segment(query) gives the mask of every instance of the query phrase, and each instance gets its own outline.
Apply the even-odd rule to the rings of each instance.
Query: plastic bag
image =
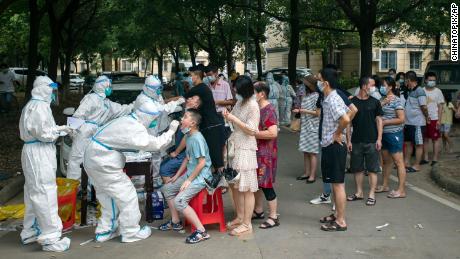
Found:
[[[58,197],[62,196],[66,196],[72,193],[75,193],[76,195],[76,192],[80,183],[78,180],[63,178],[58,177],[57,179],[56,177],[56,181],[58,192]]]
[[[23,204],[17,204],[15,205],[11,205],[0,207],[0,221],[2,221],[8,219],[21,219],[24,217],[25,211],[25,205]]]

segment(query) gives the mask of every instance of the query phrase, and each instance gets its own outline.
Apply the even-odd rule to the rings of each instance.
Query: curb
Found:
[[[454,179],[443,175],[438,172],[438,166],[436,165],[431,168],[430,173],[431,179],[437,183],[440,187],[444,188],[449,191],[457,194],[460,195],[460,181]]]
[[[0,205],[4,204],[14,197],[23,190],[24,182],[25,184],[25,179],[23,175],[19,175],[15,177],[5,186],[5,187],[0,190]]]

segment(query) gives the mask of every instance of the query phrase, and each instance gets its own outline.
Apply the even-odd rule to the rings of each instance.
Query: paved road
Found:
[[[348,231],[341,233],[327,233],[320,230],[319,218],[332,212],[329,205],[311,205],[306,202],[321,192],[320,180],[309,186],[294,179],[302,171],[302,156],[297,151],[297,135],[283,130],[280,136],[280,150],[279,171],[277,180],[281,226],[270,230],[256,230],[254,235],[243,239],[234,238],[220,233],[214,228],[210,230],[211,239],[198,245],[184,245],[185,234],[156,232],[147,240],[130,244],[121,244],[116,239],[100,245],[93,243],[81,246],[79,244],[93,237],[92,228],[75,230],[67,235],[72,238],[71,250],[65,253],[57,254],[41,252],[38,245],[21,246],[17,232],[0,232],[0,244],[1,258],[159,258],[289,258],[460,258],[460,198],[444,192],[429,182],[426,170],[416,175],[408,175],[408,181],[416,186],[408,189],[408,195],[406,199],[391,200],[382,195],[377,196],[377,203],[375,207],[367,207],[363,201],[348,203],[347,209]],[[352,178],[347,176],[347,192],[351,194],[354,190]],[[389,226],[378,232],[375,227],[389,222]],[[227,218],[230,219],[232,212],[227,199]],[[416,224],[421,224],[422,228],[416,228]],[[432,200],[437,197],[438,201]]]

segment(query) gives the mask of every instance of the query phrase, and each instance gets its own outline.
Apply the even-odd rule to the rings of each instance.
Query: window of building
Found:
[[[380,69],[383,70],[388,70],[391,68],[397,69],[397,51],[390,51],[382,50],[381,53]]]
[[[124,71],[132,71],[132,66],[131,62],[130,62],[127,60],[122,60],[121,63],[122,63],[121,70]]]
[[[419,51],[409,52],[410,56],[410,69],[413,70],[420,70],[421,68],[422,56],[422,52]]]

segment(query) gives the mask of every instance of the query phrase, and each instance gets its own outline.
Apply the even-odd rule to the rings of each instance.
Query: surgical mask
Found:
[[[273,83],[273,79],[272,78],[268,78],[267,81],[269,84]]]
[[[211,83],[208,77],[206,77],[203,79],[203,83],[209,86]]]
[[[431,80],[427,82],[427,87],[432,88],[436,86],[436,81],[432,80]]]
[[[237,94],[236,97],[237,101],[243,101],[244,98],[239,94]]]
[[[182,128],[181,131],[183,134],[187,134],[191,131],[190,127],[184,127],[186,128]]]
[[[371,94],[375,92],[376,91],[376,87],[375,86],[371,86],[373,87],[370,87],[370,89],[369,93]]]
[[[114,90],[110,87],[106,88],[105,89],[105,94],[107,97],[111,95],[113,91]]]
[[[186,78],[186,80],[190,86],[191,87],[195,86],[193,84],[192,77],[190,76]]]
[[[155,128],[157,125],[157,120],[155,120],[157,119],[153,120],[150,124],[148,128]]]
[[[207,76],[208,79],[210,83],[213,83],[218,79],[214,76]]]
[[[318,90],[321,92],[325,91],[324,90],[324,83],[322,81],[318,81],[317,84]]]
[[[379,89],[381,94],[385,96],[387,95],[387,91],[386,87],[383,87],[383,86]]]

